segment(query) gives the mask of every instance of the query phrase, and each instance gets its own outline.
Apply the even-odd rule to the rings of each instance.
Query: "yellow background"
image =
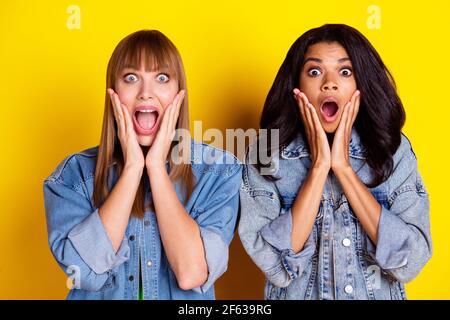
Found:
[[[160,1],[46,1],[2,1],[0,5],[0,145],[1,152],[0,273],[0,299],[64,299],[67,293],[65,276],[54,260],[48,247],[42,188],[43,181],[65,156],[98,144],[100,135],[105,89],[106,65],[114,47],[125,35],[140,29],[159,29],[173,41],[181,52],[187,73],[191,121],[203,119],[203,128],[257,128],[263,102],[289,47],[306,30],[327,23],[345,23],[355,27],[368,37],[394,75],[407,113],[405,132],[411,140],[419,160],[419,167],[431,198],[431,219],[434,250],[433,258],[414,281],[407,285],[408,297],[414,299],[450,299],[449,205],[446,201],[450,182],[448,133],[450,117],[448,43],[450,5],[449,1],[306,1],[188,1],[184,0]],[[236,235],[231,246],[229,271],[217,282],[216,297],[224,299],[263,298],[263,277],[243,251]],[[373,30],[367,27],[369,5],[377,5],[381,10],[381,28]],[[79,5],[81,29],[70,30],[66,24],[70,15],[66,11],[69,5]]]

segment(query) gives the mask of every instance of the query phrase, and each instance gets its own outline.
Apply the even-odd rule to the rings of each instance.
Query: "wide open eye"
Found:
[[[158,82],[165,83],[169,81],[170,80],[168,75],[163,73],[159,74],[158,74],[156,78]]]
[[[134,74],[133,74],[129,73],[131,74],[127,74],[124,76],[124,80],[127,82],[136,82],[138,79],[136,75]]]
[[[340,74],[346,77],[348,77],[352,75],[352,69],[350,68],[344,68],[340,70]]]
[[[319,75],[323,73],[319,70],[321,69],[316,68],[312,68],[308,70],[308,75],[312,76],[313,77],[319,76]]]

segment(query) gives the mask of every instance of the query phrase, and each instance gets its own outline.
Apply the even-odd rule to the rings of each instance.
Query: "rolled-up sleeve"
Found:
[[[292,280],[299,276],[304,270],[315,251],[315,245],[311,233],[310,235],[301,251],[297,253],[293,251],[291,242],[292,226],[292,214],[290,209],[286,213],[281,215],[265,226],[261,230],[261,237],[274,248],[280,255],[282,265],[288,274],[290,279]]]
[[[95,273],[100,274],[112,269],[121,264],[129,259],[130,251],[128,241],[125,237],[116,253],[115,253],[111,242],[102,223],[97,209],[82,222],[73,228],[68,235],[68,237],[81,257],[91,268]]]
[[[239,206],[239,190],[242,168],[241,164],[237,163],[229,168],[228,172],[218,177],[211,176],[213,182],[209,187],[210,192],[208,198],[202,206],[198,209],[195,220],[199,226],[204,248],[206,261],[208,269],[208,276],[206,281],[200,286],[192,289],[195,291],[201,293],[207,292],[218,278],[227,270],[229,253],[229,245],[233,237],[236,224]]]
[[[255,263],[263,272],[271,283],[278,287],[286,287],[297,277],[302,274],[312,256],[316,250],[312,235],[310,235],[301,251],[296,254],[292,249],[291,239],[292,225],[292,215],[290,210],[283,212],[277,192],[273,182],[264,179],[252,164],[244,165],[243,180],[240,192],[240,209],[239,235],[244,248]]]
[[[403,283],[407,283],[416,277],[431,257],[432,253],[432,244],[430,231],[429,210],[429,197],[426,191],[421,177],[417,170],[417,165],[414,153],[409,149],[404,154],[396,167],[392,176],[394,188],[389,197],[389,208],[382,206],[378,229],[377,245],[376,246],[368,239],[368,250],[370,254],[377,262],[381,268],[389,273],[399,281]]]
[[[90,202],[85,195],[60,181],[46,180],[44,184],[44,195],[49,245],[53,255],[64,272],[69,276],[73,276],[73,271],[77,269],[78,285],[75,289],[82,289],[90,291],[97,291],[112,285],[118,266],[129,258],[129,247],[125,239],[117,253],[114,250],[101,221],[97,211],[92,207]]]

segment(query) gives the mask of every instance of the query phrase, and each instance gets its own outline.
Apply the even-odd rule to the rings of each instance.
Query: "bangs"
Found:
[[[180,64],[181,59],[176,48],[169,39],[159,32],[154,30],[150,31],[146,30],[132,34],[121,41],[116,49],[115,61],[112,72],[115,77],[125,68],[140,69],[143,65],[146,72],[163,71],[174,77],[179,81],[180,79],[180,71],[182,67]]]

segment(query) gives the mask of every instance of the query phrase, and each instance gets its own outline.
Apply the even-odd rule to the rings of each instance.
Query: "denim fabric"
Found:
[[[121,247],[115,253],[92,199],[94,184],[94,175],[98,151],[97,147],[67,157],[44,182],[44,190],[49,246],[56,260],[65,273],[73,278],[75,286],[69,292],[68,299],[138,299],[139,271],[141,271],[144,295],[145,299],[214,299],[214,282],[226,271],[228,262],[228,247],[232,239],[236,224],[239,202],[239,190],[242,174],[242,166],[233,155],[205,144],[192,141],[191,152],[192,169],[196,180],[193,192],[184,208],[198,224],[203,242],[208,270],[208,279],[202,286],[189,290],[183,290],[179,288],[164,251],[161,241],[155,213],[151,211],[146,211],[144,219],[130,218]],[[109,186],[111,189],[118,179],[114,165],[111,170],[112,178]],[[177,182],[175,186],[179,199],[183,199],[181,186]],[[151,201],[151,194],[147,184],[146,202]]]
[[[408,139],[402,134],[401,144],[393,157],[394,163],[393,172],[387,180],[370,190],[382,207],[378,231],[378,245],[374,245],[365,232],[352,209],[337,179],[331,171],[327,178],[314,226],[302,250],[296,254],[291,248],[292,206],[299,189],[307,176],[311,163],[307,146],[302,136],[298,135],[288,146],[281,150],[280,156],[273,159],[277,167],[277,181],[267,181],[252,164],[244,165],[242,186],[240,191],[241,207],[241,216],[239,224],[239,234],[244,248],[266,277],[265,299],[407,299],[403,284],[415,278],[430,258],[432,253],[429,216],[429,198],[418,170],[416,158]],[[349,148],[350,164],[363,183],[371,182],[372,174],[365,157],[365,152],[357,132],[353,130]],[[252,152],[255,146],[251,145],[247,155]]]

